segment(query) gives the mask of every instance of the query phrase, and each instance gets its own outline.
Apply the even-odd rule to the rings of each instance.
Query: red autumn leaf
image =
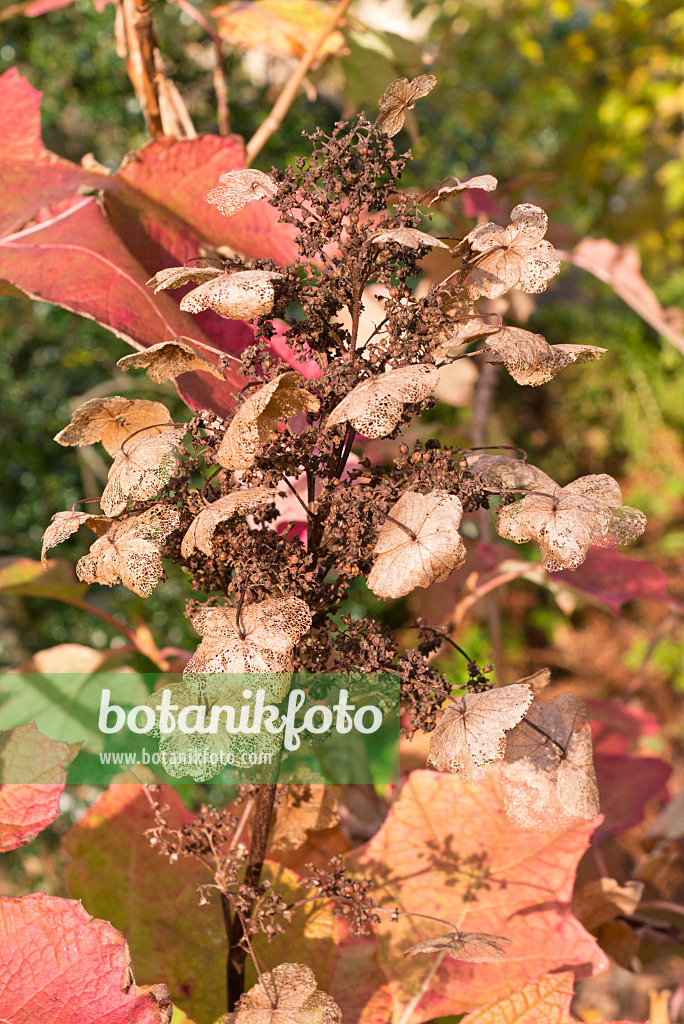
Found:
[[[661,726],[656,715],[642,708],[625,705],[613,700],[604,700],[589,698],[585,702],[589,715],[592,733],[592,741],[595,754],[633,754],[642,752],[647,756],[648,737],[658,737],[661,733]]]
[[[643,820],[646,803],[662,794],[663,800],[667,800],[667,793],[664,788],[671,774],[671,768],[662,760],[652,757],[635,757],[605,754],[597,754],[594,759],[600,797],[601,809],[605,819],[596,832],[596,839],[601,840],[637,825]]]
[[[590,549],[583,564],[571,572],[562,570],[554,575],[554,582],[561,582],[596,599],[618,614],[624,604],[636,600],[651,600],[664,604],[673,610],[684,611],[684,607],[668,593],[668,577],[664,571],[650,562],[625,555],[615,549],[594,547]]]
[[[168,996],[160,985],[153,991],[141,990],[133,983],[129,951],[123,935],[105,921],[93,919],[79,902],[40,894],[0,900],[0,1001],[0,1020],[13,1024],[36,1024],[44,1021],[53,1024],[159,1024],[169,1024],[172,1009]]]

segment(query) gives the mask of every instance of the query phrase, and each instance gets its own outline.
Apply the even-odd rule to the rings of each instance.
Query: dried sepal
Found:
[[[156,505],[141,514],[112,525],[107,532],[92,545],[89,553],[80,559],[75,569],[80,581],[110,586],[120,582],[128,589],[142,597],[149,596],[162,575],[161,546],[168,536],[177,528],[180,518],[178,510],[169,506]]]
[[[153,277],[146,282],[147,287],[154,287],[155,294],[162,290],[179,288],[189,283],[202,284],[209,282],[225,273],[220,268],[189,265],[187,266],[166,268],[157,272]]]
[[[378,104],[379,114],[376,123],[378,129],[390,137],[396,135],[404,125],[406,110],[413,109],[416,100],[428,94],[436,84],[437,80],[433,75],[425,74],[416,77],[410,81],[406,78],[400,78],[391,83],[381,97]]]
[[[227,216],[232,216],[252,202],[264,198],[271,198],[277,193],[277,184],[270,176],[256,169],[246,168],[228,172],[220,176],[221,186],[215,188],[208,193],[206,197],[207,202],[217,207],[220,212]]]
[[[416,249],[422,246],[449,248],[443,241],[417,229],[402,227],[381,232],[371,238],[372,244],[381,245],[387,243],[393,243],[407,248]]]
[[[316,978],[309,967],[301,964],[282,963],[269,972],[262,973],[258,982],[240,997],[236,1010],[222,1017],[220,1024],[341,1024],[342,1014],[339,1006],[330,996],[317,988]]]
[[[423,953],[441,953],[445,952],[450,956],[461,961],[477,963],[487,963],[499,961],[505,956],[507,946],[511,946],[511,939],[485,933],[451,932],[416,943],[404,952],[404,956],[412,956]]]
[[[441,182],[430,191],[436,193],[427,206],[431,206],[448,199],[454,195],[469,189],[479,189],[487,192],[494,191],[498,185],[498,180],[492,175],[487,174],[474,176],[463,181],[455,177],[448,178]]]
[[[488,324],[483,321],[479,312],[468,297],[460,290],[449,292],[444,290],[440,294],[441,300],[440,309],[448,317],[450,322],[440,327],[436,333],[435,338],[437,344],[433,354],[438,358],[446,357],[453,350],[461,347],[474,338],[493,333],[499,330],[498,326]]]
[[[262,602],[243,605],[238,623],[237,609],[228,606],[203,608],[192,616],[191,621],[198,633],[204,638],[185,668],[185,674],[204,673],[291,672],[293,665],[292,657],[294,646],[311,627],[311,613],[305,602],[296,597],[268,599]]]
[[[528,709],[525,720],[509,733],[502,772],[504,808],[510,820],[519,828],[527,830],[565,830],[579,820],[593,819],[599,812],[599,797],[593,761],[591,730],[584,703],[571,693],[561,693],[543,704],[536,701]]]
[[[317,412],[320,406],[319,399],[300,386],[304,377],[297,371],[288,371],[275,378],[248,397],[235,414],[217,452],[217,461],[222,467],[233,470],[244,470],[252,466],[261,450],[270,439],[278,423],[300,412]]]
[[[274,810],[271,828],[269,835],[269,850],[274,851],[290,851],[298,849],[307,841],[307,833],[311,831],[322,831],[334,827],[339,820],[338,805],[336,797],[330,787],[322,784],[307,784],[303,785],[288,785],[281,801]]]
[[[48,569],[48,562],[46,556],[47,551],[61,543],[78,530],[81,525],[86,525],[101,537],[106,532],[111,522],[109,517],[71,510],[56,513],[43,535],[42,541],[41,562],[44,568]]]
[[[154,496],[172,475],[178,463],[177,450],[186,432],[185,428],[177,428],[153,437],[142,436],[134,438],[121,447],[109,471],[108,481],[100,501],[103,512],[114,517],[124,509],[129,498],[144,499]]]
[[[117,365],[124,371],[134,368],[144,368],[151,380],[157,383],[162,383],[187,372],[200,371],[209,373],[221,380],[225,380],[224,374],[212,363],[186,343],[177,339],[159,343],[144,350],[124,357],[117,361]]]
[[[101,441],[108,453],[114,457],[129,436],[147,427],[146,436],[155,436],[173,428],[169,412],[161,402],[142,400],[132,400],[119,396],[91,399],[77,408],[72,415],[70,423],[54,437],[54,441],[65,446],[81,446]]]
[[[213,536],[218,525],[233,516],[247,511],[251,511],[273,499],[274,490],[266,487],[254,487],[233,492],[208,505],[192,522],[182,541],[180,554],[185,558],[189,558],[194,549],[200,550],[209,557],[213,557]]]
[[[255,270],[232,273],[224,273],[187,293],[180,302],[180,309],[195,315],[209,308],[224,318],[249,321],[272,312],[275,300],[274,281],[280,279],[283,275],[276,272]]]
[[[390,510],[390,516],[380,530],[374,552],[376,557],[367,581],[369,588],[378,596],[385,599],[403,597],[417,587],[427,587],[446,578],[465,561],[466,549],[458,531],[463,511],[462,504],[458,496],[439,490],[435,490],[426,495],[411,491],[403,494]]]
[[[400,421],[405,403],[423,401],[439,384],[439,370],[433,364],[411,364],[368,378],[356,386],[331,412],[326,423],[326,429],[348,421],[359,433],[369,438],[385,437],[392,432]]]
[[[465,782],[477,782],[488,776],[498,762],[502,761],[506,747],[506,733],[520,722],[533,700],[533,693],[526,683],[516,683],[480,693],[467,694],[450,703],[432,734],[427,764],[439,770],[456,774]]]
[[[560,271],[560,263],[550,242],[544,239],[548,221],[546,213],[540,208],[531,204],[520,204],[512,210],[510,224],[505,228],[490,222],[477,226],[463,240],[473,254],[483,254],[470,259],[473,264],[469,271],[466,283],[468,294],[472,297],[485,296],[493,299],[514,286],[530,294],[545,291],[549,280]]]
[[[558,485],[543,471],[525,461],[504,456],[474,452],[464,454],[460,459],[469,472],[477,474],[488,485],[497,490],[516,490],[521,488],[554,493]]]
[[[567,344],[550,345],[543,336],[515,327],[504,326],[487,337],[482,348],[486,354],[485,361],[493,363],[503,363],[514,380],[521,385],[539,386],[549,381],[568,364],[598,360],[607,350],[596,346]]]

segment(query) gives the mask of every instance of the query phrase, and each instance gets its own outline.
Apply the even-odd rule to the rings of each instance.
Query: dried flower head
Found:
[[[250,321],[260,316],[270,313],[273,308],[275,300],[274,281],[280,279],[283,275],[275,272],[255,270],[223,274],[192,290],[183,297],[179,307],[186,312],[196,314],[210,308],[224,318]]]
[[[439,384],[439,370],[432,364],[411,364],[371,377],[357,385],[331,412],[326,423],[326,429],[348,421],[359,433],[369,438],[385,437],[392,432],[400,420],[406,403],[423,401]]]
[[[558,485],[543,471],[525,461],[504,456],[474,452],[463,454],[462,461],[470,472],[476,474],[487,484],[492,486],[495,490],[526,489],[554,493]]]
[[[486,354],[485,361],[493,363],[503,363],[517,384],[536,386],[546,383],[565,367],[570,364],[598,360],[607,350],[596,346],[567,344],[549,345],[543,336],[515,327],[505,326],[487,336],[482,349]]]
[[[379,245],[393,243],[407,248],[416,249],[422,246],[449,248],[443,241],[417,229],[404,227],[379,232],[371,238],[372,244]]]
[[[277,192],[276,182],[268,175],[256,169],[247,168],[232,171],[221,175],[219,180],[222,184],[209,192],[206,197],[207,201],[218,208],[221,213],[227,216],[232,216],[252,202],[264,198],[272,198]]]
[[[181,553],[184,558],[189,558],[193,550],[200,550],[209,557],[213,557],[213,536],[218,525],[236,515],[269,503],[274,497],[274,489],[262,487],[253,487],[231,493],[210,504],[194,519],[184,537],[181,546]]]
[[[161,547],[166,538],[177,528],[180,518],[178,510],[169,506],[156,505],[141,514],[112,525],[106,534],[94,542],[89,553],[81,558],[77,564],[76,571],[78,578],[85,582],[111,586],[120,582],[128,589],[142,597],[149,597],[162,575]]]
[[[472,177],[463,181],[455,177],[449,177],[429,191],[429,195],[436,193],[427,205],[431,206],[449,199],[454,195],[469,189],[479,189],[488,192],[495,190],[498,185],[498,180],[492,175],[486,174]]]
[[[496,763],[502,760],[506,746],[506,732],[518,724],[534,699],[529,685],[516,683],[479,693],[467,694],[453,701],[446,709],[431,737],[429,757],[427,763],[440,771],[447,771],[458,775],[466,782],[477,782],[489,775]]]
[[[259,981],[240,998],[235,1011],[221,1018],[220,1024],[296,1024],[340,1024],[342,1017],[340,1008],[331,997],[317,988],[316,979],[310,968],[302,964],[284,963],[275,967],[272,971],[261,974]]]
[[[107,515],[115,516],[124,509],[129,498],[144,499],[154,496],[173,473],[178,463],[178,448],[186,432],[186,428],[176,428],[151,437],[142,435],[134,438],[122,446],[110,468],[107,484],[100,500],[101,507]]]
[[[414,108],[416,100],[427,95],[437,83],[437,79],[433,75],[425,74],[416,77],[410,81],[406,78],[397,79],[388,86],[378,103],[379,113],[376,123],[378,129],[390,137],[396,135],[404,125],[406,111]]]
[[[477,963],[486,963],[495,962],[503,958],[506,952],[506,947],[511,945],[511,940],[504,937],[483,933],[451,932],[431,939],[427,939],[417,943],[404,952],[404,956],[413,956],[420,953],[445,952],[450,956],[461,961]]]
[[[61,543],[78,530],[81,525],[86,525],[101,537],[106,532],[111,522],[110,518],[106,516],[94,515],[84,512],[71,510],[56,513],[52,518],[51,523],[43,534],[41,556],[41,561],[44,568],[48,569],[48,562],[46,556],[47,551]]]
[[[191,265],[187,266],[166,268],[157,272],[146,284],[149,287],[154,287],[155,294],[162,290],[179,288],[189,283],[204,284],[222,275],[224,271],[215,267],[202,267]]]
[[[251,468],[261,450],[270,439],[278,423],[300,412],[317,412],[320,406],[319,399],[300,386],[304,378],[298,371],[288,371],[276,377],[245,400],[233,418],[217,452],[217,462],[226,469],[241,470]]]
[[[189,345],[178,339],[157,344],[146,349],[121,358],[116,364],[124,371],[134,368],[143,368],[154,382],[161,383],[187,372],[198,371],[209,373],[221,380],[225,380],[224,374],[206,358],[198,353]]]
[[[512,210],[510,224],[505,228],[490,222],[479,225],[466,235],[465,240],[472,253],[480,254],[473,259],[466,283],[468,294],[472,297],[484,296],[493,298],[516,286],[527,293],[537,293],[545,290],[549,280],[560,271],[560,263],[550,242],[544,239],[549,219],[544,210],[531,204],[520,204]]]
[[[417,587],[424,587],[447,578],[451,572],[465,561],[466,553],[463,541],[458,531],[463,511],[459,497],[440,490],[435,490],[426,495],[411,491],[404,493],[391,509],[387,520],[381,528],[374,551],[376,558],[367,580],[369,588],[378,596],[385,599],[403,597]]]
[[[54,441],[65,446],[81,446],[101,441],[108,453],[114,457],[121,446],[130,435],[146,428],[145,435],[150,436],[163,433],[173,427],[169,412],[162,403],[143,400],[132,400],[118,396],[89,400],[77,408],[72,415],[71,422],[55,436]]]

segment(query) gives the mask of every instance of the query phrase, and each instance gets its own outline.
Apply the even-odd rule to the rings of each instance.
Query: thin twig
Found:
[[[226,78],[223,66],[223,40],[214,25],[188,0],[168,0],[168,2],[174,4],[199,24],[210,37],[214,46],[214,61],[213,82],[217,103],[217,117],[220,135],[225,136],[230,133],[230,123],[228,107],[228,92]]]

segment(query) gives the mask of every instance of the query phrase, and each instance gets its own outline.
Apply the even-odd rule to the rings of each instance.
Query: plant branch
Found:
[[[155,62],[156,38],[151,13],[151,5],[149,0],[134,0],[136,16],[133,22],[133,26],[139,51],[141,76],[146,108],[145,112],[149,132],[154,139],[164,135],[159,101],[159,92]]]
[[[217,117],[220,136],[227,136],[230,131],[230,123],[228,107],[228,93],[226,77],[223,67],[223,41],[218,31],[199,9],[187,0],[167,0],[191,17],[210,37],[214,46],[214,61],[213,82],[217,103]]]

